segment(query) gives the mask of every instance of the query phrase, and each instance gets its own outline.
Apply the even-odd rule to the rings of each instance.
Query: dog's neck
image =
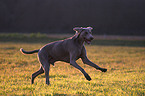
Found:
[[[85,41],[83,40],[81,39],[83,38],[78,37],[80,38],[77,38],[78,43],[82,46],[83,46]]]
[[[76,42],[78,42],[76,44],[78,45],[76,46],[83,47],[84,46],[84,42],[86,41],[82,40],[82,38],[76,34],[71,38]]]

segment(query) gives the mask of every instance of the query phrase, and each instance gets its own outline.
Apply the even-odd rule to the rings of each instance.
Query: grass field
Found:
[[[31,50],[40,48],[47,42],[58,40],[61,38],[53,38],[49,37],[49,38],[42,34],[20,35],[22,34],[0,34],[0,95],[5,95],[5,96],[9,95],[38,96],[70,96],[74,95],[85,96],[145,96],[145,41],[113,40],[94,40],[91,45],[86,45],[86,48],[89,59],[95,63],[100,66],[108,69],[107,73],[103,73],[91,67],[84,64],[79,60],[77,61],[80,66],[82,66],[91,77],[92,79],[91,81],[87,81],[81,72],[76,69],[70,65],[66,63],[62,62],[56,62],[55,67],[51,66],[50,71],[50,81],[51,85],[45,85],[45,78],[44,74],[37,77],[33,85],[30,84],[31,74],[39,69],[39,63],[37,59],[37,54],[29,55],[24,55],[20,53],[19,48],[23,48],[26,50]]]

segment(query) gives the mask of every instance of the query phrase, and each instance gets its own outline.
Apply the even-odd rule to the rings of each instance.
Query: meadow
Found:
[[[108,69],[107,73],[103,73],[87,65],[83,64],[81,60],[78,60],[77,63],[90,75],[92,79],[91,81],[87,81],[81,72],[76,69],[67,63],[61,62],[56,62],[54,67],[51,64],[50,73],[50,85],[49,86],[45,84],[45,75],[43,74],[38,76],[35,80],[34,84],[32,86],[30,81],[31,79],[31,74],[39,69],[40,65],[37,59],[37,54],[29,55],[25,55],[21,53],[18,49],[23,48],[26,50],[40,49],[43,45],[52,41],[59,40],[66,37],[59,38],[53,37],[49,37],[44,34],[0,34],[0,95],[3,96],[34,96],[145,96],[145,40],[140,41],[126,40],[96,40],[92,41],[92,45],[85,45],[86,47],[88,58],[93,62],[100,66]]]

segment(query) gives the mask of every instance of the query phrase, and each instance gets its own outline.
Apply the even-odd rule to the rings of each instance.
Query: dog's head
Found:
[[[88,44],[92,43],[90,42],[95,38],[93,38],[91,30],[94,28],[91,27],[76,27],[72,29],[75,31],[76,31],[77,37],[77,38],[81,38],[79,39],[83,40]]]

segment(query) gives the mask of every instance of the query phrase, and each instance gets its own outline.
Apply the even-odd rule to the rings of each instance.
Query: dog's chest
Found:
[[[79,49],[77,52],[76,60],[77,60],[81,57],[82,53],[82,49]]]

